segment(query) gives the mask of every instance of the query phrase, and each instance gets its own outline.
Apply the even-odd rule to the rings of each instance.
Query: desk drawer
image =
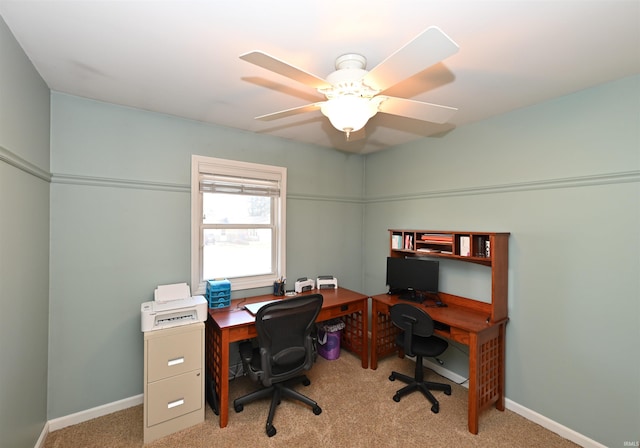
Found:
[[[202,342],[202,329],[198,327],[194,329],[189,329],[185,326],[183,331],[172,331],[167,334],[151,338],[147,340],[147,361],[148,365],[147,376],[147,382],[151,382],[197,369],[202,369],[202,355],[203,351]]]
[[[152,426],[197,410],[202,407],[202,370],[191,371],[180,375],[155,382],[148,385],[148,417],[147,426]]]
[[[361,307],[361,303],[351,303],[343,305],[335,306],[329,308],[323,309],[318,317],[318,321],[323,321],[328,320],[332,318],[346,315],[354,313],[360,311]]]

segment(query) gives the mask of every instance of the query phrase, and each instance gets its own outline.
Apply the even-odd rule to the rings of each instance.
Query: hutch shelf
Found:
[[[489,267],[491,272],[491,297],[490,310],[492,323],[508,318],[507,300],[508,292],[508,249],[509,233],[481,232],[440,231],[428,230],[406,230],[390,229],[390,247],[389,253],[391,257],[418,257],[443,258],[478,264]]]

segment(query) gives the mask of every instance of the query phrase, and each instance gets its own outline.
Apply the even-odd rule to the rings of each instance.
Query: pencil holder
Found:
[[[285,292],[285,282],[283,281],[275,281],[273,285],[273,295],[276,296],[284,296]]]

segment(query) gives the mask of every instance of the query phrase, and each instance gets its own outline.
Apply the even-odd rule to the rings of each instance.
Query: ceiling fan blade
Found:
[[[265,121],[269,121],[303,113],[319,110],[323,102],[314,103],[303,106],[293,108],[256,117],[254,119]]]
[[[387,58],[369,72],[364,79],[365,84],[379,91],[383,91],[456,53],[460,47],[436,26],[428,28],[415,38]]]
[[[316,89],[330,87],[330,84],[325,80],[285,62],[263,52],[259,51],[251,51],[240,56],[240,58],[248,62],[284,76]]]
[[[393,97],[383,97],[384,99],[379,106],[379,111],[384,113],[406,117],[441,124],[445,123],[450,120],[458,109],[456,108],[417,101],[408,99]]]

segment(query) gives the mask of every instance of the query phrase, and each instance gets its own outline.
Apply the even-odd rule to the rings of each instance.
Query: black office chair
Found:
[[[409,356],[416,356],[416,364],[414,378],[394,371],[388,376],[391,381],[399,379],[408,385],[397,391],[393,398],[398,403],[401,397],[416,390],[420,390],[432,404],[431,411],[435,413],[439,413],[439,402],[430,391],[435,390],[443,391],[447,395],[451,395],[451,386],[446,384],[424,381],[423,357],[436,357],[442,354],[448,347],[447,341],[433,335],[434,327],[433,320],[426,311],[413,305],[405,303],[400,303],[390,307],[390,316],[393,324],[403,331],[396,337],[396,344],[403,349],[405,354]]]
[[[293,383],[301,382],[306,386],[310,384],[309,380],[302,372],[310,369],[315,361],[316,353],[314,338],[315,321],[322,307],[323,299],[322,294],[312,294],[270,303],[259,309],[256,315],[256,323],[258,347],[254,348],[250,340],[240,344],[240,352],[245,372],[253,381],[260,382],[265,387],[234,400],[234,410],[241,413],[245,404],[271,395],[271,403],[266,425],[266,432],[269,437],[276,435],[276,428],[272,425],[276,408],[280,403],[282,397],[293,398],[311,406],[314,414],[319,415],[322,411],[316,402],[289,387]]]

